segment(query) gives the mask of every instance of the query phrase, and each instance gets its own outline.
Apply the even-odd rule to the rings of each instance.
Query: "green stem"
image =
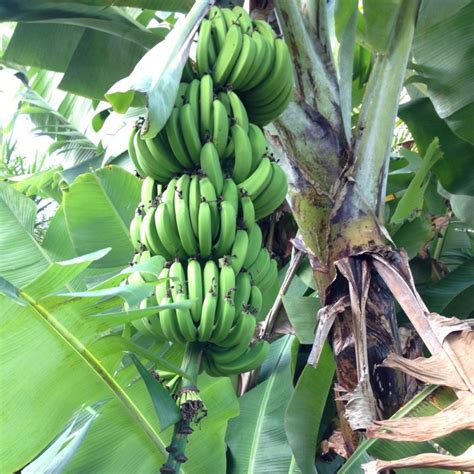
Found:
[[[202,345],[199,343],[188,343],[185,352],[181,366],[182,371],[188,374],[187,378],[182,378],[177,391],[178,403],[182,412],[182,418],[175,424],[171,442],[167,449],[169,453],[168,458],[166,462],[161,469],[162,473],[179,474],[182,463],[186,461],[185,452],[188,435],[192,433],[190,425],[190,421],[184,418],[182,409],[181,398],[182,394],[192,393],[194,401],[200,398],[195,394],[198,392],[196,384],[202,352]]]
[[[387,53],[378,55],[368,84],[362,107],[358,128],[360,134],[356,142],[354,153],[355,161],[353,176],[357,184],[359,192],[366,205],[373,209],[380,219],[383,212],[387,168],[392,140],[394,126],[398,110],[400,94],[405,78],[408,60],[411,49],[415,26],[419,5],[419,0],[405,0],[401,6],[392,43]]]

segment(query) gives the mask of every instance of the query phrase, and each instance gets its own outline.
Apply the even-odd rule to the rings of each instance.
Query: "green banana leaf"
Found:
[[[128,365],[114,376],[118,363],[123,357],[123,346],[116,345],[118,353],[111,358],[110,350],[105,354],[94,341],[107,327],[100,318],[91,317],[96,313],[113,309],[121,303],[117,296],[106,300],[99,296],[87,298],[48,295],[61,289],[96,258],[101,257],[104,252],[53,265],[33,281],[17,291],[16,299],[0,295],[0,307],[6,319],[0,330],[2,356],[1,379],[7,382],[9,390],[1,393],[1,403],[5,410],[0,437],[2,469],[13,471],[20,469],[48,445],[80,406],[89,405],[102,400],[107,400],[100,417],[95,421],[66,472],[85,472],[93,468],[95,472],[150,472],[164,461],[166,454],[165,447],[171,436],[170,429],[159,435],[160,428],[150,397],[134,365]],[[211,415],[201,423],[200,435],[189,443],[188,455],[192,458],[182,472],[212,472],[215,466],[221,473],[225,465],[225,450],[224,437],[228,418],[238,415],[238,405],[230,380],[204,377],[197,382]],[[120,282],[126,276],[121,274],[96,288],[104,289]],[[24,433],[35,433],[25,438]],[[22,300],[23,306],[18,304],[18,298]],[[23,344],[17,344],[20,337]]]
[[[416,77],[411,80],[421,82],[426,88],[427,94],[432,102],[437,113],[457,135],[470,144],[474,144],[474,132],[472,126],[472,118],[474,111],[474,59],[472,52],[474,45],[474,36],[472,32],[472,25],[474,21],[474,2],[464,1],[448,2],[449,7],[440,8],[440,1],[423,2],[418,21],[413,46],[414,66]]]
[[[292,453],[285,434],[284,425],[284,413],[293,390],[291,379],[291,347],[294,340],[294,336],[286,336],[271,344],[271,349],[268,357],[261,369],[261,376],[264,380],[240,398],[240,416],[230,422],[226,438],[229,446],[231,458],[231,465],[230,472],[237,474],[258,473],[288,473],[292,459]]]
[[[323,414],[335,372],[335,366],[333,356],[328,344],[325,345],[316,368],[306,364],[298,380],[285,413],[285,430],[297,464],[304,474],[318,474],[315,466],[316,450],[318,443],[318,434]]]
[[[297,337],[301,344],[313,344],[317,318],[317,313],[321,306],[319,298],[312,296],[296,296],[284,295],[282,299],[284,307]]]
[[[0,183],[0,236],[0,253],[2,257],[0,261],[0,275],[17,286],[22,286],[33,279],[53,262],[53,258],[37,241],[33,233],[37,210],[36,205],[33,201],[14,189],[12,185],[5,183]],[[102,248],[98,246],[95,250]]]
[[[78,176],[68,190],[64,193],[63,204],[63,210],[71,241],[77,254],[87,253],[105,247],[112,247],[111,252],[103,259],[94,265],[98,268],[125,267],[132,257],[133,248],[129,235],[129,226],[140,197],[140,181],[127,171],[115,166],[99,169],[96,173],[89,173]]]

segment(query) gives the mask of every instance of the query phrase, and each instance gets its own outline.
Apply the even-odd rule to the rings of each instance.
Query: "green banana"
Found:
[[[189,83],[186,93],[186,103],[190,104],[193,113],[194,121],[198,129],[200,128],[200,104],[199,106],[200,98],[200,80],[195,79]]]
[[[222,8],[221,11],[227,26],[228,31],[234,25],[238,24],[237,18],[231,9],[227,8]]]
[[[136,154],[137,159],[140,166],[144,173],[144,176],[149,176],[160,183],[165,183],[171,178],[173,173],[164,170],[160,168],[156,161],[151,154],[146,144],[145,140],[141,139],[139,134],[137,132],[134,136],[134,146]]]
[[[134,143],[136,134],[139,134],[139,128],[136,126],[134,126],[130,134],[128,142],[128,150],[129,156],[136,170],[140,176],[145,177],[146,175],[140,166],[139,162],[138,161]]]
[[[200,87],[200,135],[203,143],[211,139],[213,128],[213,97],[214,97],[212,76],[207,74],[201,78]]]
[[[175,158],[167,142],[164,141],[159,133],[155,138],[145,140],[146,145],[150,153],[154,160],[154,166],[158,167],[171,174],[172,175],[181,172],[183,168],[180,164]]]
[[[280,166],[274,162],[272,163],[273,171],[272,179],[263,192],[254,200],[255,214],[257,220],[265,217],[275,211],[282,203],[285,199],[288,189],[288,184],[286,176],[284,172]]]
[[[224,179],[218,153],[216,148],[212,142],[207,142],[202,148],[200,155],[200,160],[201,168],[204,173],[209,179],[213,185],[218,195],[221,195],[223,189]]]
[[[192,81],[195,75],[194,72],[190,58],[189,57],[185,64],[183,70],[182,78],[184,82],[188,82],[188,83]]]
[[[220,8],[215,6],[210,8],[209,17],[212,23],[212,32],[214,33],[214,37],[216,49],[218,52],[222,49],[225,42],[227,31],[227,27],[226,22]]]
[[[232,246],[231,255],[231,265],[236,275],[238,274],[243,266],[247,253],[249,241],[248,235],[246,231],[242,229],[236,231],[234,242]]]
[[[276,34],[271,26],[268,22],[261,20],[255,20],[254,19],[253,24],[257,31],[258,31],[268,40],[270,44],[274,43],[274,42],[276,38]]]
[[[173,257],[185,258],[186,254],[181,244],[178,233],[174,229],[177,225],[173,225],[170,214],[168,205],[166,202],[162,202],[157,207],[154,218],[155,224],[159,239],[169,254]]]
[[[218,300],[217,291],[215,288],[211,288],[206,292],[203,303],[200,321],[198,329],[198,340],[204,342],[209,341],[213,331],[215,316],[217,305]]]
[[[278,278],[278,267],[276,259],[271,259],[270,264],[268,270],[261,280],[258,285],[259,289],[263,292],[269,290]]]
[[[220,204],[220,235],[215,247],[216,256],[219,258],[229,254],[236,232],[236,220],[237,216],[234,208],[232,204],[226,201],[222,201]]]
[[[262,160],[255,171],[246,179],[238,185],[240,189],[244,191],[254,200],[258,197],[270,182],[272,178],[273,174],[273,169],[271,160],[267,157],[262,159]]]
[[[234,299],[236,310],[236,315],[239,315],[242,310],[243,312],[243,306],[248,304],[251,294],[251,287],[252,289],[250,273],[241,271],[237,276],[236,281],[236,289]]]
[[[252,21],[249,14],[245,9],[240,6],[235,6],[232,11],[238,22],[242,31],[242,33],[246,33],[248,35],[252,33],[253,31]]]
[[[156,206],[151,206],[147,211],[143,219],[141,226],[140,233],[140,237],[141,243],[145,245],[149,249],[153,255],[163,255],[166,259],[170,259],[173,256],[168,251],[161,240],[157,232],[155,221]]]
[[[246,135],[248,134],[249,121],[246,109],[244,105],[237,94],[232,91],[228,91],[227,93],[230,105],[231,111],[231,115],[233,118],[235,123],[241,127]]]
[[[256,45],[256,58],[246,78],[244,83],[240,86],[239,90],[243,92],[251,90],[260,85],[267,77],[271,73],[275,55],[273,45],[262,35],[257,31],[253,31],[252,38]]]
[[[267,140],[266,142],[265,136],[261,128],[254,124],[249,123],[249,127],[248,134],[251,145],[252,151],[252,160],[251,173],[253,173],[261,161],[268,151]]]
[[[269,252],[266,248],[262,248],[259,253],[254,263],[247,269],[256,285],[258,285],[263,279],[267,273],[270,268],[270,260],[271,260]]]
[[[171,227],[170,231],[177,236],[178,234],[175,211],[176,186],[178,179],[173,177],[169,182],[167,186],[162,194],[161,198],[161,202],[166,203],[171,221]]]
[[[227,94],[228,93],[223,90],[222,90],[217,93],[217,99],[221,101],[225,108],[228,116],[230,117],[231,113],[231,109],[229,99]]]
[[[165,126],[165,132],[174,155],[179,163],[186,169],[193,169],[194,164],[190,157],[185,144],[180,124],[180,108],[174,108]]]
[[[189,190],[189,212],[191,221],[192,229],[196,238],[198,237],[198,225],[199,207],[201,202],[200,187],[200,178],[196,175],[192,175],[191,178]]]
[[[213,129],[212,142],[215,146],[218,154],[220,158],[223,157],[227,144],[228,140],[229,130],[229,118],[228,113],[222,101],[215,99],[213,102],[213,108],[212,112],[213,118]]]
[[[244,228],[249,229],[254,225],[256,221],[254,205],[251,198],[247,195],[242,195],[241,193],[240,198],[240,206],[241,210],[242,218],[241,220]]]
[[[234,208],[236,213],[238,212],[239,191],[236,184],[234,180],[230,178],[225,178],[224,183],[222,194],[222,199],[231,203]]]
[[[237,183],[241,183],[249,176],[252,164],[252,151],[250,142],[247,134],[242,127],[236,124],[231,127],[232,138],[234,145],[234,164],[232,172],[232,177]]]
[[[181,332],[178,324],[176,312],[174,309],[164,309],[160,311],[160,321],[162,330],[164,334],[168,340],[174,343],[181,344],[185,343],[186,341]],[[168,305],[173,303],[171,296],[167,296],[160,301],[160,305]]]
[[[191,221],[189,213],[189,193],[190,179],[189,175],[182,175],[177,182],[176,190],[177,194],[175,198],[175,212],[178,231],[182,246],[188,256],[193,256],[197,255],[199,250],[198,243],[192,229]]]
[[[252,89],[247,91],[243,97],[245,103],[250,104],[253,109],[260,105],[269,103],[270,99],[278,97],[288,83],[293,83],[293,69],[291,57],[287,46],[283,39],[277,38],[274,43],[275,53],[275,59],[271,70],[263,82]]]
[[[200,25],[198,38],[196,50],[196,65],[198,73],[201,77],[206,74],[210,71],[209,56],[209,50],[212,43],[211,28],[211,21],[207,19],[203,19]]]
[[[194,300],[193,304],[190,310],[192,318],[197,324],[200,320],[203,301],[203,278],[201,266],[197,259],[189,259],[187,269],[188,295],[190,300]]]
[[[247,77],[257,57],[257,47],[255,42],[251,36],[247,35],[243,35],[242,48],[238,58],[230,74],[228,81],[234,90],[238,90]]]
[[[218,54],[213,70],[213,75],[216,85],[221,86],[225,84],[240,53],[242,42],[242,33],[240,27],[234,24],[230,26],[226,35],[224,43]]]
[[[267,341],[259,341],[252,346],[241,356],[226,364],[218,364],[213,360],[215,369],[223,376],[237,374],[253,370],[260,366],[267,357],[269,349],[269,345]]]
[[[214,362],[220,365],[229,363],[241,356],[246,352],[255,332],[256,324],[255,316],[246,311],[242,311],[238,317],[236,324],[225,339],[219,342],[219,347],[213,348],[211,345],[208,350],[212,355]]]
[[[219,221],[218,200],[216,191],[212,183],[208,177],[203,177],[200,181],[201,200],[207,202],[209,205],[211,213],[211,222],[212,240],[216,239],[218,235],[220,225]]]
[[[178,108],[183,107],[181,106],[185,103],[186,97],[186,92],[188,87],[188,83],[186,82],[180,82],[179,86],[178,87],[178,92],[175,103],[175,107]]]
[[[190,103],[186,103],[180,110],[179,119],[182,133],[189,156],[195,165],[199,165],[199,158],[201,150],[201,144],[198,125],[195,120],[194,115],[194,111]]]
[[[142,207],[138,207],[132,220],[130,224],[130,238],[133,246],[135,250],[139,250],[142,244],[140,235],[140,231],[143,218],[143,212]]]
[[[205,292],[213,290],[217,292],[219,291],[219,269],[215,261],[209,259],[204,266],[203,275],[203,287]]]
[[[248,269],[255,261],[257,258],[263,243],[263,238],[261,229],[258,224],[255,224],[247,230],[249,238],[249,243],[248,248],[247,255],[244,262],[244,268]]]
[[[263,302],[263,295],[261,289],[256,285],[252,285],[250,295],[249,303],[252,313],[259,322],[259,319],[262,308]]]
[[[142,183],[141,190],[141,202],[145,205],[149,206],[157,194],[157,190],[155,181],[150,177],[145,177]]]
[[[171,265],[169,270],[170,286],[170,292],[174,302],[177,296],[178,292],[182,292],[186,297],[187,295],[186,273],[182,263],[176,258]]]
[[[232,295],[235,291],[236,280],[234,271],[230,265],[230,259],[224,258],[219,272],[219,282],[218,301],[216,313],[216,325],[212,334],[211,341],[216,342],[226,337],[231,328],[235,314],[235,306]]]
[[[181,308],[176,310],[176,315],[180,331],[184,338],[188,342],[194,342],[197,338],[197,329],[194,324],[192,316],[189,308]],[[177,303],[185,301],[187,298],[186,294],[182,291],[178,291],[178,292],[174,301]]]
[[[199,207],[198,222],[198,230],[199,252],[201,258],[208,258],[212,251],[212,222],[210,206],[206,201],[201,202]]]

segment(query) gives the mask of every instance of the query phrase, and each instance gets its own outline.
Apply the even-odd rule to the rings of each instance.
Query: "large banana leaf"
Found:
[[[448,125],[455,133],[468,142],[474,145],[474,133],[472,125],[472,118],[474,111],[474,56],[472,52],[474,45],[474,36],[472,30],[472,26],[474,22],[474,2],[463,0],[449,3],[449,8],[440,8],[440,1],[424,1],[420,13],[413,45],[414,68],[419,81],[423,83],[439,117],[445,120]]]
[[[140,182],[135,176],[118,167],[110,166],[100,169],[94,173],[89,173],[78,176],[71,186],[63,195],[64,213],[71,240],[77,254],[87,253],[105,247],[111,247],[112,251],[103,259],[94,266],[107,267],[125,267],[132,256],[133,250],[129,235],[129,226],[140,197]]]
[[[318,474],[315,466],[316,450],[318,443],[318,435],[321,421],[335,372],[335,366],[333,356],[328,344],[326,343],[316,368],[306,365],[299,378],[287,408],[285,416],[285,430],[297,464],[304,474]]]
[[[12,286],[1,285],[4,293],[11,296],[0,296],[0,307],[6,318],[0,330],[2,357],[1,380],[8,389],[1,392],[2,414],[2,430],[0,434],[0,456],[2,460],[2,470],[9,472],[17,470],[35,457],[56,435],[79,407],[103,400],[107,402],[100,416],[92,426],[68,472],[151,472],[164,461],[166,454],[165,447],[171,436],[170,430],[160,434],[159,424],[146,388],[132,364],[112,375],[123,355],[123,347],[104,353],[94,341],[109,325],[94,314],[109,310],[121,303],[117,296],[104,300],[101,295],[85,298],[72,298],[68,296],[47,296],[60,290],[88,266],[95,259],[103,256],[104,252],[100,253],[53,265],[31,283],[12,293]],[[198,382],[210,415],[201,425],[199,436],[189,444],[188,455],[193,458],[182,472],[222,472],[225,465],[224,435],[229,417],[237,416],[238,406],[230,380],[202,377]],[[123,275],[100,286],[104,289],[123,280]],[[120,293],[111,290],[111,295]]]
[[[284,428],[284,413],[293,389],[291,381],[291,348],[294,336],[285,336],[271,345],[270,355],[260,371],[266,379],[240,398],[240,416],[229,423],[227,439],[231,454],[231,472],[244,474],[261,473],[288,473],[292,460],[291,448],[288,444]]]
[[[37,210],[36,205],[33,201],[17,191],[10,184],[0,183],[0,253],[2,257],[0,261],[0,275],[15,285],[20,286],[30,281],[48,266],[53,260],[49,254],[41,246],[36,240],[33,233]]]

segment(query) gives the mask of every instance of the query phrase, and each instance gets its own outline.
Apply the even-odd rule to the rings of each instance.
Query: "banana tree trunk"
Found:
[[[351,430],[364,429],[371,420],[391,416],[406,399],[406,380],[394,370],[376,367],[392,352],[401,353],[392,295],[373,265],[373,255],[392,256],[392,247],[381,220],[390,147],[399,100],[412,40],[418,5],[416,0],[403,0],[390,50],[376,59],[363,103],[358,126],[352,143],[347,142],[343,124],[340,94],[328,36],[326,2],[322,0],[291,2],[276,0],[274,4],[279,24],[292,53],[295,71],[295,99],[284,113],[274,124],[278,133],[269,136],[289,177],[290,185],[288,200],[300,230],[313,270],[323,308],[321,312],[313,355],[314,362],[325,335],[329,336],[337,366],[338,391],[345,404],[345,416],[340,412],[341,423],[349,451],[355,447],[356,437]]]

